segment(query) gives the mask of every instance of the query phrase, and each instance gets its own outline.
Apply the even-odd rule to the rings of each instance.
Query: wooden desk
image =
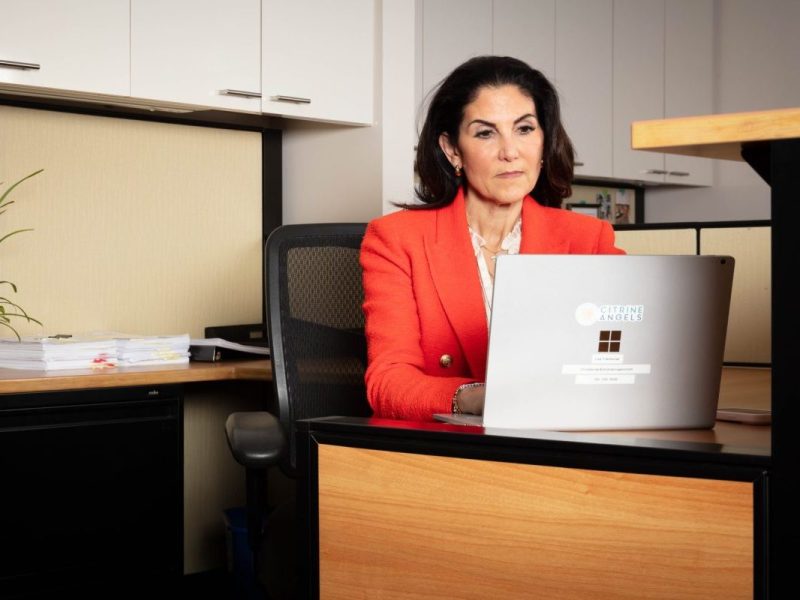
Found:
[[[58,391],[67,390],[191,383],[210,381],[251,380],[272,381],[271,363],[267,360],[246,360],[213,363],[191,362],[185,365],[170,365],[135,367],[119,367],[104,369],[89,369],[65,371],[60,370],[42,371],[7,369],[0,368],[0,394]]]
[[[795,340],[800,327],[800,314],[797,309],[800,297],[794,281],[800,270],[800,245],[796,231],[800,216],[800,203],[796,198],[800,183],[800,108],[783,109],[638,122],[632,124],[632,148],[637,149],[746,161],[771,187],[772,253],[772,382],[771,405],[773,416],[769,488],[769,590],[788,589],[795,586],[794,575],[797,548],[800,544],[800,512],[796,509],[800,494],[800,436],[796,433],[800,420],[800,403],[796,399],[797,382],[794,376],[800,363],[800,347]]]
[[[226,568],[226,544],[222,509],[244,505],[244,469],[234,461],[227,446],[223,425],[228,414],[240,410],[260,410],[268,406],[272,394],[268,383],[272,381],[271,364],[269,360],[244,360],[215,363],[192,362],[187,365],[173,365],[66,371],[37,371],[0,369],[0,397],[25,397],[29,394],[92,391],[108,389],[179,385],[183,391],[182,433],[183,487],[183,565],[185,574]]]
[[[428,423],[334,417],[301,422],[298,446],[304,474],[300,508],[311,516],[306,537],[311,564],[309,597],[327,600],[352,597],[471,599],[495,598],[591,598],[726,599],[765,597],[766,479],[770,464],[770,427],[717,423],[713,430],[600,432],[575,433],[501,430]],[[722,406],[763,406],[771,388],[769,369],[725,369],[720,402]]]

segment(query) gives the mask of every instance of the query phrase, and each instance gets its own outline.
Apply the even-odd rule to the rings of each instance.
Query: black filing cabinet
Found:
[[[80,595],[99,592],[106,597],[116,597],[135,586],[153,590],[150,582],[174,581],[182,574],[183,494],[182,388],[176,385],[166,386],[0,395],[0,598],[56,595],[72,589]]]

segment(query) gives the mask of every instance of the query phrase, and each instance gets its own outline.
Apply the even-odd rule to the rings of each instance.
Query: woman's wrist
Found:
[[[453,414],[470,413],[480,414],[480,411],[476,411],[473,405],[475,403],[470,402],[468,397],[472,394],[471,390],[479,391],[475,388],[481,388],[485,385],[481,382],[473,382],[461,385],[457,388],[452,397],[451,406],[451,410]]]

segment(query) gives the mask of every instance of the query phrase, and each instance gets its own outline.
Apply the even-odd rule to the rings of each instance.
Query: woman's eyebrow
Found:
[[[492,122],[486,120],[480,119],[474,119],[467,125],[470,126],[477,124],[493,128],[496,128],[496,124]],[[537,119],[536,115],[532,113],[527,113],[515,119],[514,124],[516,124],[529,118]]]
[[[475,124],[489,127],[496,128],[496,125],[492,122],[481,119],[474,119],[467,125],[470,126],[475,125]]]

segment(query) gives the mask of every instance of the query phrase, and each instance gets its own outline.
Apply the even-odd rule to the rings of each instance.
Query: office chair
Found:
[[[276,464],[293,483],[298,476],[296,460],[295,424],[296,420],[324,416],[367,416],[372,413],[366,398],[364,375],[366,364],[366,346],[364,330],[362,275],[359,260],[360,245],[365,229],[365,224],[309,224],[282,226],[274,230],[265,244],[265,294],[277,417],[267,412],[232,413],[225,424],[228,441],[235,459],[246,468],[248,539],[260,577],[272,598],[291,597],[296,581],[286,582],[288,572],[296,573],[295,565],[287,564],[295,558],[295,541],[294,490],[290,490],[287,501],[266,515],[266,472]]]

